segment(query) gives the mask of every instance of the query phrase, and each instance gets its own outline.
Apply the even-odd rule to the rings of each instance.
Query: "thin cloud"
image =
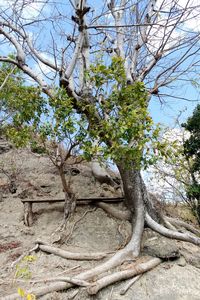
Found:
[[[33,0],[31,1],[17,0],[19,1],[13,0],[0,0],[0,3],[1,11],[16,11],[19,15],[20,13],[22,17],[28,19],[33,19],[37,17],[39,15],[44,4],[43,5],[42,1],[38,1],[38,2]]]

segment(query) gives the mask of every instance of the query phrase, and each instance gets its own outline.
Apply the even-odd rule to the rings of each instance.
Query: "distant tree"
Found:
[[[157,194],[160,199],[165,202],[169,202],[188,201],[185,192],[185,188],[190,182],[190,178],[188,170],[188,165],[185,159],[183,151],[183,143],[185,139],[186,132],[181,128],[166,128],[162,134],[161,138],[162,144],[165,144],[167,149],[167,155],[160,157],[148,168],[147,173],[146,179],[148,187],[153,193]]]
[[[184,142],[184,155],[186,160],[187,160],[189,167],[189,172],[191,179],[191,183],[186,189],[187,196],[193,207],[192,207],[194,212],[198,219],[198,220],[200,224],[200,105],[197,105],[196,109],[194,110],[193,115],[189,118],[188,118],[187,122],[183,124],[183,127],[190,133],[190,137]]]

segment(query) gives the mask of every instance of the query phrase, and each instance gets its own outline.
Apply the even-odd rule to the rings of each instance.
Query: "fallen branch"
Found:
[[[146,221],[148,226],[155,231],[169,238],[171,238],[187,242],[200,246],[200,238],[196,236],[186,233],[182,233],[168,229],[160,224],[153,220],[148,213],[146,213],[145,218]]]
[[[79,260],[99,260],[106,257],[107,255],[107,253],[97,252],[77,253],[72,252],[64,250],[54,247],[47,245],[41,245],[40,243],[39,247],[42,251],[56,255],[66,259]]]
[[[127,270],[119,271],[112,274],[99,279],[93,284],[87,288],[87,290],[90,295],[94,295],[103,288],[107,287],[109,285],[117,282],[122,280],[130,278],[139,274],[142,274],[150,270],[158,265],[162,262],[162,260],[158,258],[154,258],[144,263],[134,265],[133,267]]]

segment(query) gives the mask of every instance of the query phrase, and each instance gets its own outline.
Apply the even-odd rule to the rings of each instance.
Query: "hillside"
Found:
[[[48,254],[42,251],[32,252],[28,259],[18,260],[23,255],[27,255],[38,240],[58,248],[75,252],[104,252],[109,255],[122,247],[127,242],[130,232],[130,224],[126,221],[121,221],[109,216],[106,212],[94,205],[85,205],[77,206],[75,215],[68,229],[62,232],[58,230],[63,218],[63,203],[55,204],[45,203],[33,204],[34,218],[33,226],[25,227],[23,219],[23,205],[20,199],[31,198],[40,198],[51,199],[64,197],[59,176],[56,170],[47,157],[32,153],[27,150],[12,150],[8,145],[1,146],[0,163],[1,167],[0,182],[1,193],[0,198],[0,262],[1,266],[0,279],[0,299],[10,299],[4,296],[17,292],[19,287],[26,291],[44,285],[43,279],[49,286],[48,278],[52,277],[77,274],[82,270],[88,269],[99,261],[77,261],[62,258],[53,254]],[[84,288],[75,288],[60,292],[50,293],[37,299],[59,300],[64,299],[96,299],[103,300],[108,299],[119,300],[138,299],[149,300],[200,300],[200,254],[199,247],[184,242],[180,242],[161,237],[146,228],[143,240],[142,254],[165,258],[163,262],[157,267],[143,275],[124,295],[120,295],[121,289],[126,285],[126,281],[116,284],[104,289],[95,296],[88,296]],[[78,198],[89,197],[116,197],[121,195],[120,189],[116,189],[109,185],[95,181],[89,163],[82,163],[77,166],[72,166],[81,172],[72,175],[72,187]],[[7,175],[11,176],[17,188],[16,193],[9,193],[9,180]],[[112,204],[122,209],[122,204]],[[175,255],[172,260],[172,251]]]

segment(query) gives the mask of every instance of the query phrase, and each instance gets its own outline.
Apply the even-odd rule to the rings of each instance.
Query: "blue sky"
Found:
[[[167,97],[163,97],[164,102],[160,104],[159,98],[154,96],[151,100],[149,108],[154,121],[157,122],[163,123],[168,126],[173,127],[175,126],[176,119],[180,112],[181,113],[180,120],[182,122],[184,122],[188,117],[192,115],[193,110],[194,110],[198,103],[200,103],[200,89],[195,88],[192,84],[188,83],[182,90],[182,91],[175,89],[174,88],[173,94],[175,95],[177,94],[189,100],[184,100]]]
[[[174,126],[175,121],[177,114],[181,111],[185,111],[182,115],[182,120],[186,119],[187,117],[191,115],[193,111],[199,101],[199,91],[196,89],[188,82],[186,85],[180,86],[178,88],[178,83],[173,85],[176,87],[171,91],[172,95],[187,98],[191,100],[197,100],[198,102],[194,101],[188,101],[166,97],[162,97],[163,103],[160,103],[158,97],[153,97],[150,103],[150,111],[153,118],[155,122],[164,123],[169,126]],[[41,2],[37,1],[34,4],[34,0],[31,5],[31,9],[27,6],[24,13],[26,17],[36,17],[41,7],[42,7]],[[9,3],[13,3],[15,1],[9,0],[10,1],[0,0],[1,7],[5,6]],[[191,20],[189,25],[192,29],[198,25],[195,20]],[[97,3],[96,9],[101,8],[103,2],[98,0],[94,2]],[[177,0],[183,5],[188,1],[185,0]],[[161,93],[165,93],[165,88],[161,89]],[[17,5],[21,6],[20,5],[21,0],[19,0]],[[1,48],[1,53],[3,52],[3,48]],[[38,72],[40,72],[39,66],[38,68]],[[4,51],[3,55],[6,53]],[[34,26],[33,31],[34,33]],[[160,0],[157,1],[160,2]],[[194,0],[192,1],[198,1]]]

